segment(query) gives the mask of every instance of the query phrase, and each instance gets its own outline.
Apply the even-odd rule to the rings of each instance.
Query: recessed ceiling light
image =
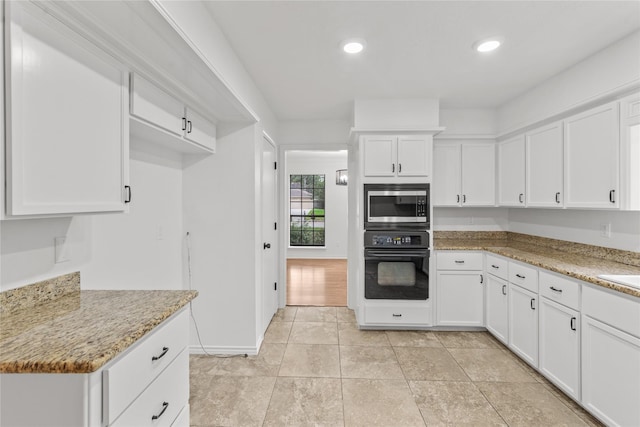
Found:
[[[491,38],[476,42],[473,46],[474,49],[479,52],[484,53],[490,52],[496,49],[501,45],[502,41],[498,38]]]
[[[365,49],[365,44],[364,40],[360,39],[351,39],[343,42],[342,47],[343,51],[350,54],[356,54],[361,52]]]

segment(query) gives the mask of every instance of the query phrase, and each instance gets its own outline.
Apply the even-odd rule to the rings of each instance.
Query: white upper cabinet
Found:
[[[6,45],[5,49],[6,125],[6,153],[7,217],[55,215],[100,212],[124,212],[130,193],[128,186],[129,134],[128,119],[128,74],[121,64],[92,43],[74,28],[54,18],[37,4],[29,2],[5,2]]]
[[[383,136],[368,136],[363,138],[364,176],[369,177],[431,177],[432,136],[428,135],[392,136],[381,135]]]
[[[183,102],[168,94],[149,81],[132,72],[131,79],[130,111],[132,118],[132,132],[135,137],[163,145],[176,151],[191,153],[211,153],[215,151],[216,137],[216,128],[215,124],[186,106]]]
[[[495,145],[492,141],[488,143],[478,142],[461,143],[439,142],[434,145],[434,175],[432,191],[435,206],[495,206]]]
[[[528,207],[563,207],[563,131],[562,122],[557,122],[550,125],[536,129],[526,134],[526,202]]]
[[[498,204],[501,206],[512,206],[525,207],[525,140],[523,134],[516,137],[502,142],[498,144]]]
[[[620,124],[621,162],[621,183],[620,187],[621,199],[621,208],[628,210],[640,210],[640,92],[626,97],[620,101]]]
[[[565,207],[584,208],[618,208],[620,196],[618,183],[619,177],[619,135],[618,102],[613,102],[592,109],[568,118],[564,122],[564,143],[565,165],[564,173],[565,195]]]

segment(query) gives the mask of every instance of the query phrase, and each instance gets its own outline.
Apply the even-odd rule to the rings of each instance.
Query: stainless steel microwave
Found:
[[[429,184],[364,184],[364,226],[365,230],[405,228],[428,230],[430,225],[430,203],[429,199],[430,191]]]

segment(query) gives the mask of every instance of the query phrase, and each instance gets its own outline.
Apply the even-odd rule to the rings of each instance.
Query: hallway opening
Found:
[[[309,259],[289,258],[287,262],[287,281],[286,304],[297,306],[347,306],[347,259]]]

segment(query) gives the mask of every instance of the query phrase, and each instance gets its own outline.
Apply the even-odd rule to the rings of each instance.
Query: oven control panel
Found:
[[[365,234],[365,240],[364,242],[366,247],[396,247],[400,246],[409,247],[429,247],[429,232],[405,232],[401,233],[395,232],[387,232],[367,231]]]

